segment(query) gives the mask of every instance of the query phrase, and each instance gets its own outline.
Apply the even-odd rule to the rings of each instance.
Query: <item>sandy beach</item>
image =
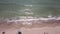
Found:
[[[12,23],[9,24],[5,23],[0,25],[0,34],[2,34],[2,32],[5,32],[5,34],[18,34],[18,30],[19,31],[23,34],[45,34],[43,33],[48,34],[60,34],[60,23],[59,22],[57,23],[42,23],[36,22],[38,23],[34,23],[31,25],[32,24],[28,25],[30,24],[26,25],[28,24],[23,25],[20,23],[16,24]]]

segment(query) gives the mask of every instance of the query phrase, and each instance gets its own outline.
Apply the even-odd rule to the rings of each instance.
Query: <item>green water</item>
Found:
[[[22,16],[41,16],[45,17],[49,15],[58,16],[60,16],[60,1],[58,0],[22,0],[24,1],[20,0],[19,2],[15,2],[14,0],[12,2],[8,1],[7,3],[5,2],[0,2],[0,17],[5,17],[5,18],[9,17]],[[28,8],[29,9],[33,9],[30,11],[34,14],[25,14],[25,12],[24,11],[20,11]],[[23,6],[26,5],[32,5],[32,7],[28,6]],[[11,3],[14,2],[16,3]],[[8,0],[6,0],[6,1],[7,1]],[[17,1],[18,1],[19,0],[17,0]],[[9,2],[10,2],[10,3],[9,4]]]
[[[27,7],[23,5],[0,5],[0,17],[8,17],[21,16],[28,16],[26,15],[30,16],[28,15],[33,16],[47,16],[51,14],[51,15],[56,16],[60,15],[60,8],[59,7],[57,8],[53,7],[55,6],[50,7],[52,6],[45,6],[41,5],[43,6],[38,5],[34,5],[31,7]],[[31,8],[32,10],[30,11],[34,13],[32,15],[28,14],[27,15],[23,12],[25,11],[20,11],[26,9],[27,8]]]

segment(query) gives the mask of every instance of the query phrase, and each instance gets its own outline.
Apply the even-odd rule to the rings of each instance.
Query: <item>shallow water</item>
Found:
[[[58,1],[41,1],[43,2],[39,1],[37,1],[33,0],[35,1],[31,4],[30,5],[31,2],[33,1],[30,1],[30,3],[29,2],[27,1],[29,4],[21,4],[9,3],[7,3],[3,4],[5,3],[0,3],[0,8],[1,6],[0,11],[0,17],[9,18],[9,17],[22,16],[34,16],[43,17],[47,17],[49,15],[56,16],[60,16],[60,3],[59,5]],[[42,2],[40,4],[37,2]],[[38,3],[33,3],[36,2]]]

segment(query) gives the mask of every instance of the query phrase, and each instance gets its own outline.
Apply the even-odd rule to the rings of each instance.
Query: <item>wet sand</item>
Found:
[[[41,23],[37,22],[38,23],[32,23],[32,25],[30,24],[31,25],[24,24],[26,25],[22,25],[21,23],[16,24],[14,23],[6,24],[8,23],[0,24],[0,34],[2,34],[2,32],[5,32],[7,34],[17,34],[19,30],[20,32],[21,30],[22,34],[44,34],[44,32],[47,34],[60,34],[60,22],[56,22],[54,23],[50,22],[49,24],[49,22],[45,23]]]

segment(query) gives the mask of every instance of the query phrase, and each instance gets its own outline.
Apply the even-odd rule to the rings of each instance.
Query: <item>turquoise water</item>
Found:
[[[11,0],[4,0],[6,1],[1,1],[0,4],[0,17],[5,17],[5,18],[9,17],[22,16],[38,16],[41,17],[39,16],[47,17],[49,15],[56,16],[60,16],[60,1],[58,0],[13,0],[11,3]],[[31,6],[24,6],[26,5],[33,5]],[[6,2],[7,1],[9,2]],[[25,11],[24,12],[24,10],[25,10]],[[33,14],[30,14],[31,13]]]
[[[56,16],[60,15],[60,8],[58,7],[50,6],[38,5],[32,5],[32,7],[27,7],[23,5],[0,5],[0,17],[8,17],[21,16],[46,16],[51,15]],[[34,14],[25,14],[25,11],[24,10],[27,9],[31,9],[30,13],[31,12]],[[27,10],[27,11],[28,11],[29,10]]]
[[[21,16],[46,16],[51,15],[56,16],[60,15],[60,8],[59,7],[49,6],[45,5],[47,6],[41,5],[32,5],[32,7],[27,7],[23,5],[0,5],[0,17],[8,17]],[[31,12],[34,14],[25,14],[24,10],[23,12],[24,9],[31,9]]]

